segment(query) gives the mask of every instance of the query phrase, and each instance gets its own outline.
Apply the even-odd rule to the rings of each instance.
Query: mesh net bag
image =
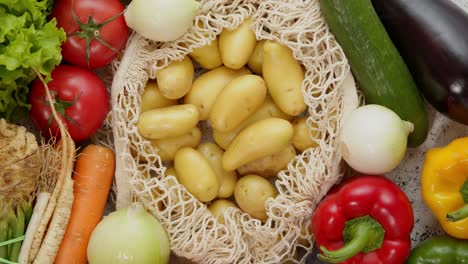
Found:
[[[182,37],[174,42],[158,43],[145,39],[136,33],[132,35],[123,58],[116,63],[114,79],[112,85],[112,112],[104,127],[113,133],[100,139],[114,146],[118,155],[116,173],[117,208],[124,207],[134,200],[140,201],[165,227],[170,237],[172,252],[199,263],[278,263],[288,260],[295,262],[303,261],[312,249],[312,236],[307,227],[315,206],[333,184],[340,179],[342,170],[337,138],[343,117],[350,109],[349,101],[357,101],[356,89],[343,89],[342,82],[349,73],[349,66],[343,52],[329,31],[321,15],[318,0],[201,0],[200,10],[193,27]],[[318,147],[306,150],[291,161],[287,169],[280,172],[275,183],[279,195],[274,199],[269,199],[266,204],[269,219],[263,223],[236,208],[228,209],[225,216],[225,225],[218,223],[204,204],[200,202],[171,176],[165,176],[166,167],[151,147],[151,143],[140,136],[136,126],[140,109],[141,95],[149,78],[155,78],[155,73],[173,61],[180,60],[195,48],[207,45],[225,28],[233,29],[250,16],[254,22],[251,27],[258,40],[265,39],[278,41],[292,50],[295,57],[306,68],[306,78],[302,85],[304,99],[308,107],[308,123]]]

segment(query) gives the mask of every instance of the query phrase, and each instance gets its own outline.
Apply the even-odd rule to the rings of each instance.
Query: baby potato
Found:
[[[178,191],[173,187],[176,186],[178,184],[177,181],[168,181],[167,183],[167,187],[165,187],[169,189],[168,197],[164,200],[167,200],[163,203],[161,204],[165,205],[170,204],[168,200],[171,200],[172,204],[180,202],[181,200],[179,196]],[[171,175],[177,178],[178,180],[176,171],[174,167],[171,167],[166,170],[165,175],[166,177],[170,175]],[[153,192],[154,197],[157,197],[161,195],[161,194],[156,193],[155,195]]]
[[[307,149],[312,148],[317,146],[317,143],[310,137],[309,132],[310,128],[307,124],[307,117],[303,117],[298,119],[293,122],[294,132],[292,142],[294,146],[297,149],[302,152],[306,150]],[[316,136],[317,132],[315,131],[311,131],[312,135]]]
[[[183,60],[179,61],[175,61],[170,64],[166,67],[160,70],[156,74],[156,78],[162,95],[169,99],[177,99],[181,98],[188,93],[192,85],[193,80],[194,76],[194,69],[193,64],[190,58],[187,55]]]
[[[206,69],[213,69],[222,65],[222,62],[220,53],[218,45],[218,38],[215,38],[210,44],[199,48],[194,49],[189,55],[192,59],[196,61],[201,66]]]
[[[265,99],[267,93],[267,89],[264,80],[259,76],[251,74],[247,74],[236,78],[229,83],[221,92],[216,99],[209,117],[210,122],[213,128],[221,132],[227,132],[232,130],[239,125],[261,107]]]
[[[261,120],[247,127],[236,136],[225,152],[222,162],[224,170],[234,170],[244,165],[256,160],[279,152],[287,147],[290,143],[294,132],[292,124],[284,119],[276,118],[269,118],[267,119]]]
[[[147,84],[142,95],[141,100],[141,113],[145,112],[152,109],[175,105],[177,104],[177,100],[169,99],[163,96],[160,91],[156,82],[156,81],[152,80],[147,83]]]
[[[140,134],[144,137],[150,139],[160,139],[180,136],[188,132],[196,126],[199,120],[199,114],[198,109],[193,105],[185,104],[183,105],[177,105],[154,109],[145,112],[140,115],[137,127]]]
[[[267,118],[274,117],[281,118],[287,120],[292,120],[293,117],[286,114],[282,112],[276,105],[272,99],[269,95],[267,95],[264,102],[260,108],[252,115],[242,122],[242,123],[232,130],[224,133],[213,129],[213,139],[221,148],[225,149],[229,146],[236,135],[246,127],[256,122]]]
[[[268,198],[275,198],[277,194],[277,191],[273,185],[269,181],[262,177],[257,175],[248,175],[239,179],[236,185],[234,194],[236,202],[240,208],[245,212],[249,214],[253,217],[258,219],[262,221],[266,221],[268,217],[266,213],[266,209],[265,204]]]
[[[207,202],[212,200],[217,196],[219,188],[219,183],[215,172],[206,158],[198,151],[189,147],[185,147],[176,152],[174,162],[174,166],[180,183],[187,188],[187,190],[201,202]]]
[[[263,50],[263,57],[262,72],[269,91],[274,101],[283,112],[292,116],[296,116],[304,112],[307,106],[305,104],[302,92],[302,82],[304,81],[305,75],[299,62],[295,59],[291,50],[287,47],[273,41],[268,40],[264,43]]]
[[[251,73],[246,67],[237,70],[233,70],[224,66],[222,66],[207,72],[203,74],[194,81],[191,89],[188,94],[184,98],[184,102],[187,104],[191,104],[195,105],[198,109],[200,113],[200,120],[206,120],[209,118],[209,114],[211,110],[216,98],[226,85],[234,79],[240,76]]]
[[[290,161],[296,156],[296,152],[294,147],[290,143],[290,145],[281,151],[272,155],[256,160],[244,165],[237,169],[240,175],[254,174],[265,177],[273,177],[277,175],[281,170],[286,169]]]
[[[202,143],[197,149],[208,161],[215,172],[218,178],[218,182],[220,183],[219,189],[217,197],[222,198],[227,198],[233,195],[235,185],[237,181],[237,175],[235,171],[227,171],[223,169],[222,164],[222,156],[224,155],[224,151],[214,143]]]
[[[165,176],[167,176],[171,175],[177,178],[177,174],[175,168],[173,167],[169,167],[171,168],[167,168],[165,174]]]
[[[251,18],[248,18],[243,22],[236,28],[232,30],[224,29],[219,37],[219,47],[221,55],[222,60],[224,65],[232,69],[239,69],[245,66],[254,50],[256,45],[256,35],[250,28],[251,22],[252,24]]]
[[[262,73],[263,53],[263,46],[265,42],[265,40],[261,40],[257,42],[257,43],[254,50],[247,63],[249,68],[255,73],[261,75]]]
[[[172,137],[161,139],[157,139],[151,140],[152,146],[155,148],[156,152],[160,157],[162,161],[170,161],[174,160],[175,155],[178,150],[183,147],[189,147],[196,148],[200,144],[201,138],[201,132],[198,127],[194,127],[188,132],[180,136]]]
[[[208,208],[211,212],[217,219],[219,223],[224,224],[225,222],[224,213],[227,209],[231,207],[236,207],[237,209],[237,205],[233,202],[225,199],[220,199],[213,202],[213,203],[208,206]]]

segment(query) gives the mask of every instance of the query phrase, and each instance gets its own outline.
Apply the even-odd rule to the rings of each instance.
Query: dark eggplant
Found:
[[[386,30],[411,72],[419,88],[429,103],[435,107],[441,113],[458,122],[468,125],[468,14],[449,0],[372,0],[373,5]]]

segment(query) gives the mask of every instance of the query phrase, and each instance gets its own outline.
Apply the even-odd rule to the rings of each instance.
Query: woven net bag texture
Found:
[[[312,235],[307,227],[316,204],[342,175],[341,158],[338,148],[338,134],[344,115],[351,110],[348,101],[357,101],[356,90],[343,88],[342,83],[349,74],[349,66],[343,52],[329,31],[321,15],[318,0],[266,0],[262,1],[234,0],[200,0],[200,9],[193,26],[184,36],[173,42],[161,43],[150,41],[137,34],[132,35],[123,57],[115,65],[115,71],[111,89],[112,111],[105,125],[100,141],[114,147],[117,157],[116,181],[115,186],[117,195],[116,208],[124,207],[134,200],[140,201],[165,227],[170,237],[172,251],[178,255],[199,263],[282,263],[286,261],[303,262],[312,249]],[[306,70],[306,78],[303,84],[304,100],[308,106],[308,123],[318,147],[306,150],[290,162],[287,169],[279,173],[275,182],[279,196],[266,202],[268,219],[264,224],[236,208],[231,208],[226,212],[224,225],[217,222],[204,204],[200,202],[171,176],[165,176],[166,168],[152,148],[151,143],[140,136],[136,125],[138,120],[142,92],[149,79],[155,78],[155,73],[173,61],[181,60],[195,48],[207,45],[225,28],[233,29],[247,18],[251,16],[253,23],[251,27],[258,39],[276,40],[290,48]]]

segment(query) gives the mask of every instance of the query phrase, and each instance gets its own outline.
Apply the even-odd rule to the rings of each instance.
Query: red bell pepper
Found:
[[[394,183],[382,176],[370,176],[366,175],[350,179],[332,190],[317,207],[312,219],[311,227],[321,251],[318,257],[323,261],[331,263],[364,264],[402,264],[410,254],[411,246],[410,234],[413,228],[414,222],[413,210],[410,202],[404,192]]]

